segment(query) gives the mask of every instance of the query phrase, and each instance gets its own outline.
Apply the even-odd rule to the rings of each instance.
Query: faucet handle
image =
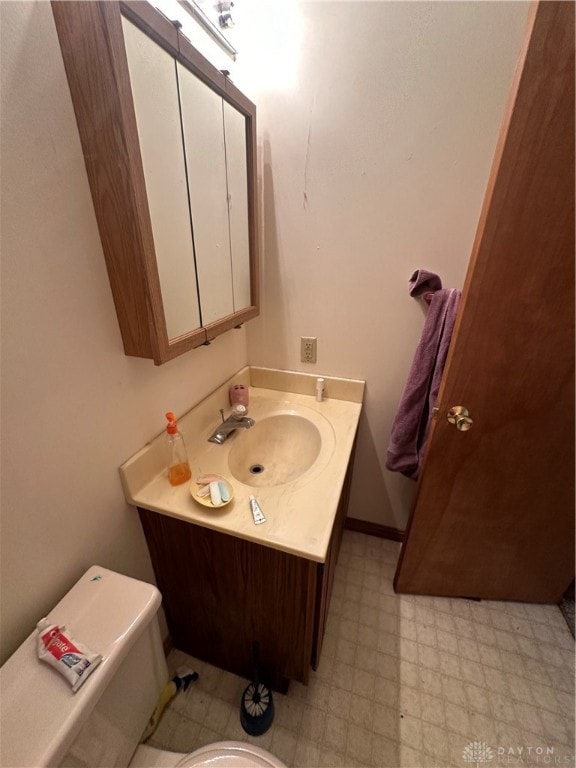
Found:
[[[237,403],[232,406],[231,411],[231,417],[238,420],[243,418],[247,415],[248,411],[247,407],[244,404]]]

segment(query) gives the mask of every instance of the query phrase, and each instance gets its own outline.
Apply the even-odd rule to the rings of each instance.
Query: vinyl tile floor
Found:
[[[246,740],[267,749],[290,766],[330,768],[337,766],[371,766],[390,768],[525,766],[574,766],[574,640],[557,606],[395,595],[391,585],[400,547],[395,543],[346,530],[337,568],[320,665],[307,686],[292,682],[287,695],[274,694],[275,721],[267,733],[259,737],[247,737],[239,722],[239,701],[248,681],[173,650],[167,658],[171,674],[182,664],[199,671],[200,678],[170,703],[150,745],[184,753],[218,740]]]

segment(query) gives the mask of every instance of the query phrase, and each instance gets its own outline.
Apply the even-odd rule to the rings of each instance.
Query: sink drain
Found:
[[[263,470],[265,469],[263,465],[259,464],[253,464],[253,465],[249,467],[249,472],[253,474],[260,474],[265,471]]]

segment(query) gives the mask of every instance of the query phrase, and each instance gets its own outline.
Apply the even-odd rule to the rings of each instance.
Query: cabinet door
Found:
[[[251,306],[250,273],[250,257],[248,199],[247,152],[246,117],[228,102],[223,99],[224,126],[226,153],[229,219],[234,312]]]
[[[227,197],[226,159],[222,104],[222,98],[178,62],[177,67],[181,106],[182,128],[188,175],[191,215],[201,306],[202,324],[206,325],[233,313],[232,272],[230,249],[230,234]]]
[[[172,640],[176,648],[246,678],[253,673],[252,649],[254,640],[259,642],[261,674],[268,684],[285,693],[288,679],[308,683],[312,644],[317,563],[312,561],[138,507],[141,522],[147,541]]]
[[[201,324],[188,199],[185,159],[182,141],[177,84],[174,59],[151,39],[124,17],[122,22],[143,167],[168,336],[170,340],[199,328]]]

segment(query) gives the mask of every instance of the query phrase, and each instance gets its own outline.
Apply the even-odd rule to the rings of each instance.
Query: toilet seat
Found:
[[[262,748],[246,743],[234,741],[224,741],[210,744],[185,755],[158,749],[145,745],[140,745],[136,751],[130,764],[131,768],[286,768],[285,764],[277,758]]]
[[[209,766],[221,768],[285,768],[285,764],[280,761],[267,751],[252,744],[228,741],[214,743],[201,748],[186,756],[181,762],[177,763],[177,768],[202,768]]]

